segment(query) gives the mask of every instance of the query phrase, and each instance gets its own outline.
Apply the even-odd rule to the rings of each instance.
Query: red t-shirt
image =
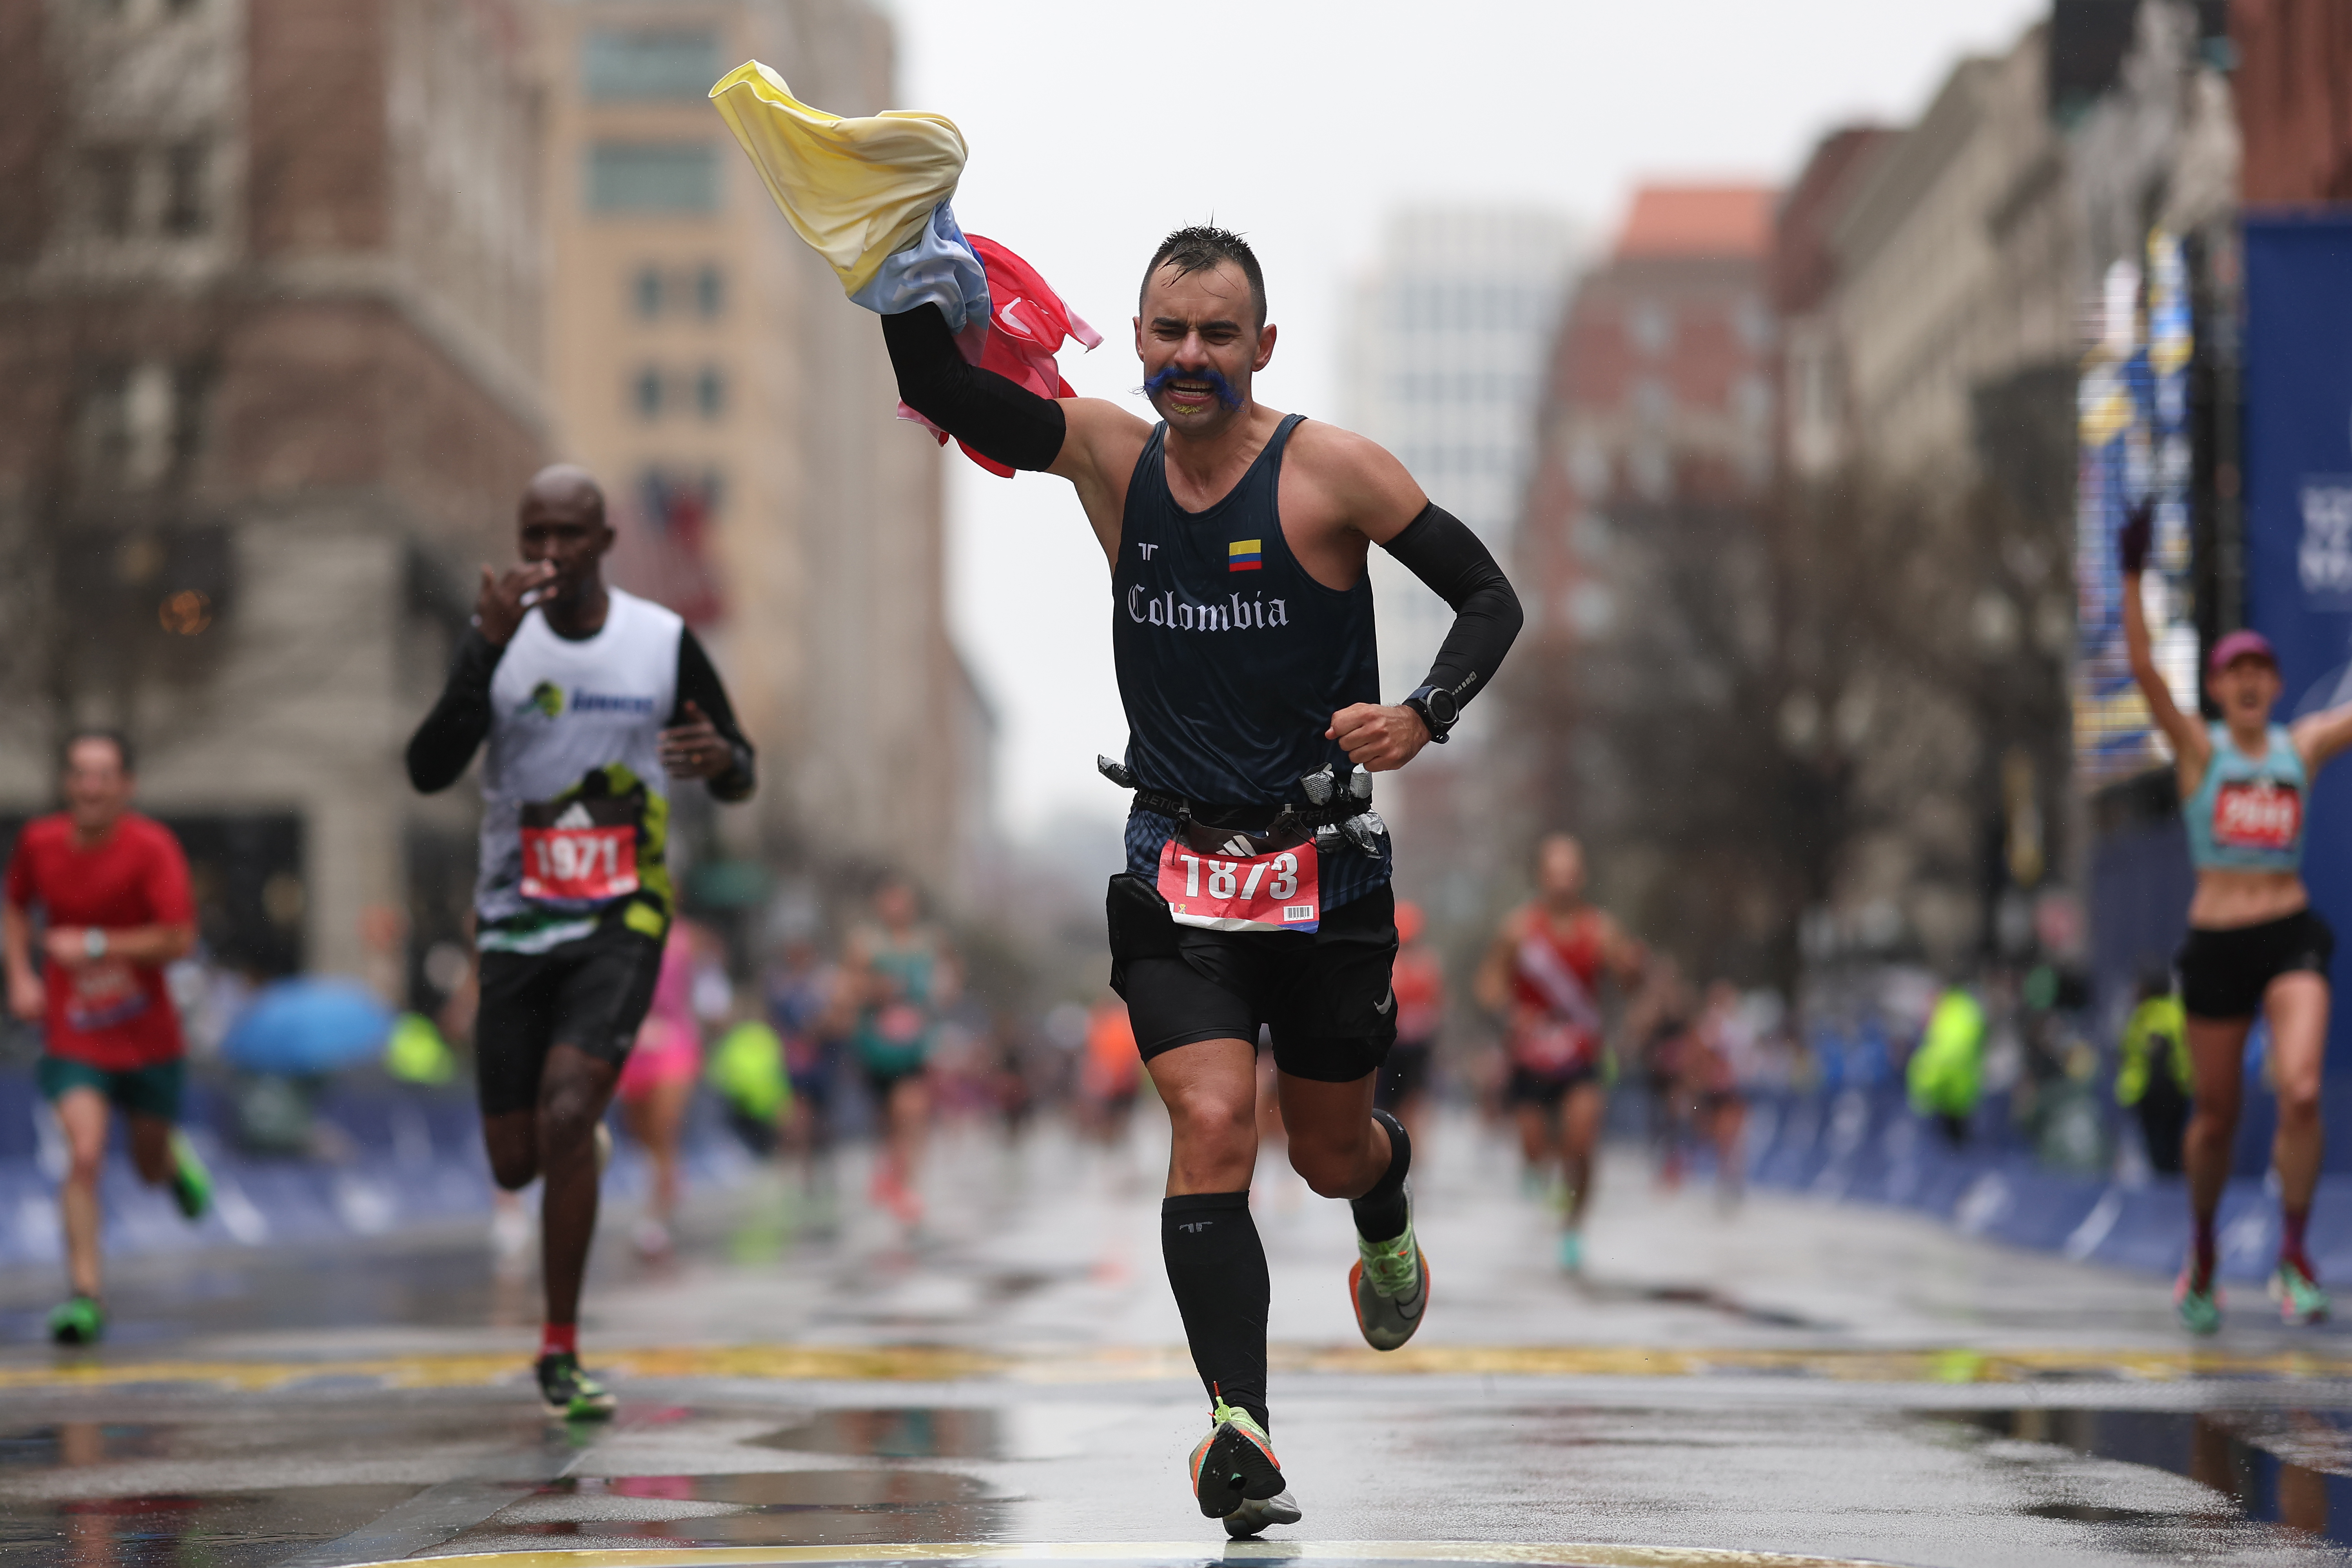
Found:
[[[194,923],[194,917],[185,856],[171,831],[152,819],[127,812],[105,841],[89,849],[78,846],[71,818],[61,813],[33,820],[23,828],[7,867],[4,890],[7,902],[21,910],[41,905],[52,928],[96,927],[110,931],[158,924]],[[161,967],[136,965],[111,955],[69,970],[45,963],[47,1052],[109,1070],[124,1070],[177,1059],[185,1047]]]

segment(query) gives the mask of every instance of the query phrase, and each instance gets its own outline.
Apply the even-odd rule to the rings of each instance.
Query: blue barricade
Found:
[[[1965,1233],[2070,1258],[2166,1276],[2179,1270],[2190,1237],[2186,1195],[2181,1179],[2151,1176],[2134,1184],[2050,1170],[2021,1148],[1980,1136],[1956,1149],[1938,1127],[1912,1114],[1898,1086],[1885,1084],[1824,1095],[1762,1095],[1751,1104],[1746,1154],[1751,1184],[1832,1202],[1869,1203],[1910,1208],[1941,1218]],[[2258,1281],[2270,1272],[2278,1242],[2278,1203],[2260,1177],[2241,1175],[2229,1184],[2219,1216],[2222,1274],[2231,1280]],[[2307,1244],[2323,1279],[2352,1279],[2352,1175],[2323,1177]],[[1979,1113],[1979,1125],[2000,1123],[1997,1114]]]
[[[214,1174],[214,1210],[194,1226],[181,1217],[168,1193],[140,1184],[127,1159],[119,1125],[101,1185],[110,1255],[174,1252],[221,1245],[280,1246],[382,1235],[404,1227],[489,1214],[493,1191],[470,1086],[434,1090],[410,1089],[367,1074],[328,1087],[318,1099],[315,1116],[333,1157],[270,1157],[244,1152],[230,1141],[231,1105],[224,1085],[192,1076],[184,1114],[186,1130]],[[58,1263],[63,1257],[55,1189],[65,1156],[27,1068],[0,1069],[0,1268]],[[683,1137],[688,1179],[696,1186],[724,1186],[740,1179],[754,1163],[709,1095],[697,1094]],[[649,1166],[635,1144],[618,1136],[605,1193],[618,1203],[640,1198],[649,1184]]]

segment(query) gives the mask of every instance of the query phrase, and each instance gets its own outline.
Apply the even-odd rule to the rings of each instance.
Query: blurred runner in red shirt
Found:
[[[1375,1106],[1394,1112],[1415,1141],[1421,1138],[1434,1052],[1444,1009],[1444,976],[1439,957],[1422,941],[1426,919],[1419,904],[1400,899],[1394,918],[1401,946],[1393,964],[1391,983],[1397,1011],[1397,1037],[1375,1083]]]
[[[66,1135],[71,1162],[60,1195],[73,1296],[50,1315],[50,1335],[59,1343],[89,1343],[103,1334],[99,1183],[113,1108],[128,1115],[134,1165],[149,1185],[169,1184],[184,1215],[194,1221],[209,1207],[210,1178],[175,1126],[181,1109],[184,1041],[164,979],[164,966],[192,951],[195,928],[185,855],[169,829],[128,809],[135,783],[128,743],[110,731],[79,731],[68,740],[61,784],[68,809],[27,823],[7,866],[0,918],[11,1012],[47,1026],[37,1079]],[[47,924],[36,969],[31,911],[37,905]]]

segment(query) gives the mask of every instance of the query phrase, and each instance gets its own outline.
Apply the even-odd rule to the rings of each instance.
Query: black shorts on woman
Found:
[[[2270,983],[2284,974],[2308,972],[2326,980],[2336,943],[2331,927],[2308,906],[2285,916],[2248,926],[2223,929],[2192,928],[2176,955],[2184,1010],[2192,1016],[2219,1020],[2245,1019],[2259,1014]]]

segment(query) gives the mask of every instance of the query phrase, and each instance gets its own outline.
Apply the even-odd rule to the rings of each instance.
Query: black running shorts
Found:
[[[1381,1068],[1394,1039],[1396,1005],[1390,980],[1397,947],[1392,891],[1385,885],[1324,913],[1317,932],[1213,931],[1176,924],[1156,889],[1130,872],[1111,877],[1107,902],[1113,987],[1127,1001],[1140,1055],[1146,1059],[1186,1044],[1227,1037],[1254,1043],[1262,1024],[1270,1029],[1276,1068],[1295,1077],[1327,1082],[1353,1082]]]
[[[2270,982],[2283,974],[2307,971],[2326,978],[2336,942],[2330,928],[2316,912],[2307,908],[2286,917],[2246,927],[2216,930],[2192,928],[2176,957],[2185,1012],[2195,1016],[2216,1019],[2242,1019],[2259,1014]]]
[[[1427,1089],[1433,1068],[1433,1047],[1426,1039],[1410,1043],[1400,1040],[1391,1048],[1375,1085],[1375,1107],[1394,1112],[1408,1100]]]
[[[1530,1105],[1549,1110],[1559,1106],[1572,1090],[1585,1084],[1598,1084],[1601,1078],[1598,1062],[1574,1067],[1562,1074],[1540,1073],[1523,1066],[1512,1066],[1503,1098],[1507,1105]]]
[[[663,943],[610,919],[591,934],[534,955],[488,950],[479,956],[479,1004],[475,1039],[480,1111],[488,1116],[535,1108],[544,1060],[551,1045],[562,1043],[617,1067],[625,1058],[650,1005],[660,967]]]

